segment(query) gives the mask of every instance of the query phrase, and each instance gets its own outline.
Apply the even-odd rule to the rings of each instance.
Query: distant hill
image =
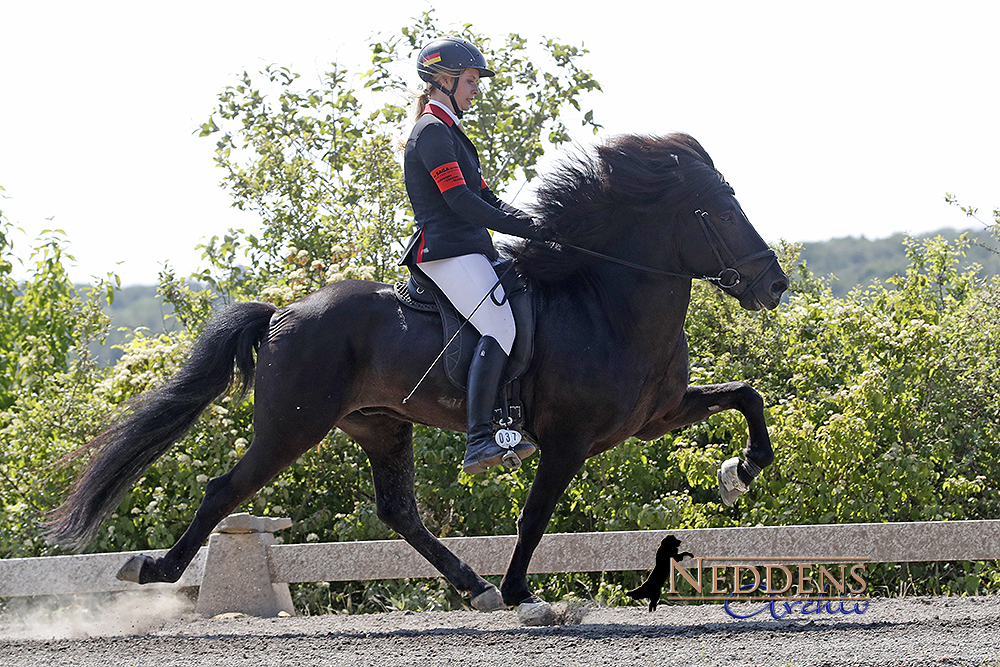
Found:
[[[164,304],[161,298],[156,295],[157,286],[128,286],[115,293],[114,303],[104,306],[105,312],[112,317],[112,330],[104,346],[93,345],[90,352],[98,356],[102,366],[110,365],[122,357],[123,351],[114,347],[120,345],[132,336],[132,330],[143,326],[147,331],[148,336],[177,331],[182,328],[178,321],[172,317],[173,309],[169,304]],[[120,331],[124,327],[129,331]]]
[[[887,238],[871,240],[864,238],[845,237],[827,241],[803,244],[802,256],[811,272],[818,276],[836,276],[830,287],[835,296],[842,297],[857,285],[867,285],[876,279],[884,283],[892,275],[905,273],[908,264],[903,243],[905,234],[897,234]],[[982,275],[1000,275],[1000,255],[978,246],[974,245],[968,249],[965,261],[959,265],[963,268],[977,262],[983,267]],[[966,230],[974,244],[977,239],[992,248],[1000,248],[1000,244],[985,230]],[[927,234],[918,235],[917,238],[931,238],[939,236],[950,241],[957,239],[964,231],[946,228]]]

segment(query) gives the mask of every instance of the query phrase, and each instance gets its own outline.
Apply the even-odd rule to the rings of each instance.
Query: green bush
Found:
[[[963,245],[934,240],[909,245],[910,267],[905,275],[837,297],[797,259],[794,247],[781,248],[783,265],[791,268],[792,288],[787,304],[774,312],[750,313],[706,285],[696,285],[687,322],[693,384],[746,379],[763,394],[777,459],[734,508],[720,504],[714,474],[720,462],[741,450],[747,435],[742,416],[730,411],[648,443],[631,440],[588,462],[557,506],[549,532],[698,528],[726,526],[999,518],[1000,500],[994,471],[1000,455],[1000,405],[995,391],[1000,375],[1000,285],[978,279],[974,268],[959,270]],[[45,245],[34,278],[19,286],[5,283],[5,322],[19,316],[22,328],[4,328],[5,358],[20,357],[19,367],[5,366],[0,427],[0,482],[3,486],[0,557],[20,557],[58,553],[41,541],[39,523],[45,511],[55,507],[83,460],[79,458],[60,468],[56,463],[94,435],[133,396],[160,382],[184,360],[190,335],[134,336],[113,368],[100,370],[86,355],[86,345],[108,325],[99,314],[100,291],[81,294],[67,287],[57,240]],[[224,397],[209,409],[192,431],[146,473],[89,547],[91,551],[152,549],[170,546],[185,529],[203,495],[205,481],[228,470],[251,441],[253,401]],[[337,430],[240,508],[258,515],[291,516],[296,525],[278,536],[288,542],[387,539],[394,534],[377,519],[368,463],[359,446]],[[469,477],[459,471],[465,437],[420,426],[415,428],[416,492],[423,520],[437,536],[512,534],[534,472],[535,458],[516,471]],[[448,609],[464,603],[443,579],[296,585],[295,600],[304,612]],[[994,590],[999,578],[996,563],[881,564],[868,568],[871,589],[886,593],[970,593]],[[640,582],[643,572],[532,576],[533,585],[550,597],[577,596],[614,604],[627,603],[624,591]]]

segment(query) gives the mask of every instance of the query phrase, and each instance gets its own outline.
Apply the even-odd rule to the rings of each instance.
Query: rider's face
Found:
[[[470,68],[463,71],[458,80],[458,85],[454,96],[459,109],[463,112],[468,111],[471,107],[473,99],[479,92],[479,83],[480,75],[478,70]]]

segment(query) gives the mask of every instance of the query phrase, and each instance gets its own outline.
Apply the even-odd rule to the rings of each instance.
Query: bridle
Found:
[[[710,247],[721,268],[720,273],[714,278],[704,278],[717,284],[722,289],[738,298],[753,290],[770,268],[777,263],[777,256],[773,249],[769,248],[737,259],[715,225],[711,221],[709,213],[699,209],[693,213],[698,220]],[[737,293],[731,290],[743,282],[742,277],[737,267],[753,261],[767,257],[771,258],[756,275],[750,283]],[[720,250],[729,258],[727,262]]]
[[[556,242],[563,246],[606,261],[637,270],[657,275],[702,280],[715,284],[721,289],[738,299],[756,286],[771,267],[777,263],[777,254],[770,248],[738,258],[732,252],[712,221],[708,212],[698,209],[693,212],[704,233],[707,242],[721,269],[718,275],[714,276],[680,273],[639,264],[564,242]],[[770,256],[770,261],[755,275],[749,284],[745,284],[738,268],[743,265]],[[740,285],[745,285],[739,292],[733,290]]]

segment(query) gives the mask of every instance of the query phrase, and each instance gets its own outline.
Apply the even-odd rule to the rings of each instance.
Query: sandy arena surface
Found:
[[[338,615],[261,619],[244,617],[201,619],[182,609],[176,601],[145,602],[138,608],[80,610],[73,614],[40,618],[0,616],[0,666],[188,666],[285,665],[367,665],[671,665],[983,665],[1000,666],[1000,597],[990,597],[873,599],[864,613],[789,614],[777,620],[766,610],[748,619],[733,618],[719,605],[684,606],[664,604],[652,613],[640,607],[610,608],[556,606],[562,624],[540,627],[522,627],[515,612],[396,612],[368,615]],[[763,607],[758,604],[733,608],[744,615]]]

